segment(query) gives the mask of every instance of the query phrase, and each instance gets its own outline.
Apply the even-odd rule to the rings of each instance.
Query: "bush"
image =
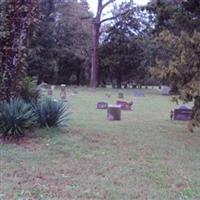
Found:
[[[34,109],[35,113],[37,117],[38,123],[40,126],[41,127],[57,127],[63,125],[67,122],[69,113],[67,112],[68,108],[65,103],[61,102],[57,102],[50,99],[45,99],[45,100],[39,103],[35,104]]]
[[[31,106],[24,101],[25,100],[17,99],[11,99],[9,103],[5,101],[0,103],[0,131],[4,138],[5,137],[11,137],[18,138],[24,136],[24,131],[29,128],[31,128],[36,121],[36,118]]]
[[[35,80],[34,80],[30,77],[27,76],[22,79],[22,86],[20,95],[23,100],[29,103],[30,102],[36,102],[38,100],[39,96],[39,90],[37,90],[37,84]]]

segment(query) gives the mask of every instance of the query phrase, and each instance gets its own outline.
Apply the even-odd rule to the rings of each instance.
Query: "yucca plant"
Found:
[[[8,102],[4,101],[0,103],[0,132],[4,138],[11,138],[9,137],[18,138],[24,136],[24,134],[25,130],[31,128],[34,124],[36,122],[36,118],[32,108],[31,105],[27,104],[24,100],[18,99],[12,99]]]
[[[58,102],[48,98],[43,101],[39,102],[38,103],[34,105],[34,110],[37,117],[38,125],[39,123],[40,127],[56,127],[66,125],[66,123],[68,120],[69,113],[68,110],[68,106],[63,102]]]

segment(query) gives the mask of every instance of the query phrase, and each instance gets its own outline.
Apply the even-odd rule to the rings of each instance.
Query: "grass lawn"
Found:
[[[68,128],[64,130],[38,130],[29,137],[15,144],[0,144],[0,200],[85,200],[89,199],[94,200],[102,199],[111,200],[200,200],[200,129],[191,134],[186,128],[187,123],[181,122],[172,122],[169,117],[169,112],[174,105],[170,102],[170,97],[160,95],[156,89],[143,90],[145,93],[145,97],[134,98],[131,89],[123,90],[126,99],[134,101],[134,109],[130,112],[122,112],[122,121],[118,122],[110,122],[106,120],[106,111],[99,110],[95,110],[97,101],[108,101],[114,104],[120,90],[106,89],[99,89],[95,92],[82,88],[77,88],[78,94],[69,97],[70,110],[72,111],[70,123]],[[106,93],[111,94],[111,98],[107,98]]]

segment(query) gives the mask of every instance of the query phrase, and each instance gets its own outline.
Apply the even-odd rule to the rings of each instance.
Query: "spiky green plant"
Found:
[[[40,126],[41,127],[56,127],[66,125],[66,123],[68,120],[69,113],[68,110],[68,106],[63,102],[58,102],[48,98],[45,100],[34,105],[34,110],[37,117],[38,123]]]
[[[4,101],[0,103],[0,132],[3,136],[4,138],[8,137],[17,138],[24,136],[24,134],[25,130],[32,127],[36,121],[36,118],[31,106],[24,101],[20,99],[12,99],[8,102]]]

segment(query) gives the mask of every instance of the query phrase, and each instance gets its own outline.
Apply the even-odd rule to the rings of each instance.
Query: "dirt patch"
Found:
[[[14,145],[12,144],[19,146],[20,148],[24,148],[24,149],[32,152],[39,151],[47,147],[45,144],[42,144],[38,143],[38,139],[33,137],[25,136],[25,137],[18,139],[6,139],[0,138],[0,144],[10,144]]]

